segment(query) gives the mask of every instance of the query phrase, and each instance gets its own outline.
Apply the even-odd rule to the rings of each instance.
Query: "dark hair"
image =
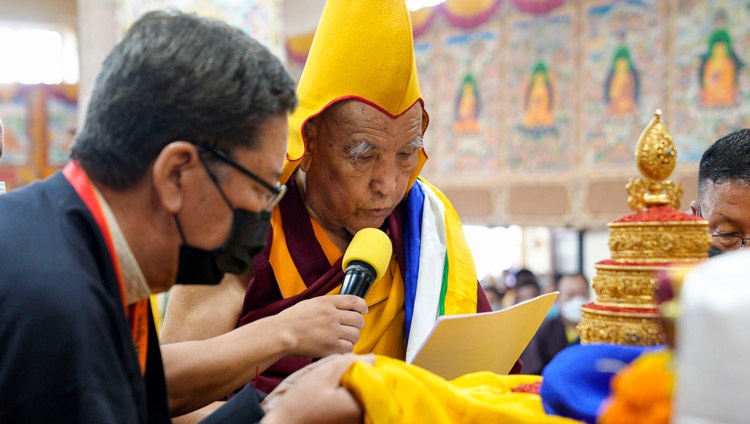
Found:
[[[530,270],[526,268],[522,268],[515,272],[515,278],[516,284],[529,279],[536,280],[536,277],[534,273]]]
[[[560,283],[563,278],[580,278],[584,281],[588,288],[589,282],[585,275],[582,273],[565,273],[556,275],[554,283],[554,286],[555,290],[559,290]]]
[[[95,82],[84,126],[72,150],[71,157],[79,162],[92,178],[112,188],[127,188],[138,182],[164,147],[175,140],[209,143],[229,153],[236,147],[255,148],[257,128],[270,116],[291,111],[297,104],[294,83],[279,60],[257,41],[240,30],[220,21],[177,12],[149,12],[134,23],[124,38],[106,58]]]
[[[541,287],[537,280],[534,278],[530,279],[525,279],[518,282],[515,287],[517,291],[519,289],[522,287],[528,286],[532,286],[537,292],[541,292]]]
[[[746,181],[750,182],[750,129],[743,129],[722,137],[704,152],[700,161],[698,182],[699,188],[699,199],[703,195],[706,182],[720,183],[735,180]]]

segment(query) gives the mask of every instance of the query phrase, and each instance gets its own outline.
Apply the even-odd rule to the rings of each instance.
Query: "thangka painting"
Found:
[[[543,16],[523,15],[510,23],[509,39],[509,80],[505,90],[509,102],[506,137],[508,137],[508,164],[513,173],[557,173],[570,171],[575,154],[573,149],[575,109],[577,94],[575,90],[575,57],[573,23],[573,14],[565,7]]]
[[[750,25],[750,6],[746,0],[718,0],[712,1],[678,0],[675,12],[673,77],[672,81],[673,93],[672,115],[675,120],[669,126],[678,149],[680,163],[698,162],[703,151],[721,136],[738,129],[750,127]]]
[[[471,31],[452,31],[442,36],[440,43],[441,53],[438,81],[440,98],[435,100],[432,106],[437,118],[433,121],[437,131],[432,134],[436,139],[439,172],[474,176],[498,170],[501,162],[500,147],[501,127],[498,114],[501,105],[502,87],[500,79],[499,29],[485,26]]]
[[[282,40],[279,30],[282,26],[282,9],[281,0],[120,0],[123,7],[119,7],[118,24],[121,35],[142,15],[148,11],[160,9],[175,9],[221,20],[242,29],[265,45],[275,54],[282,58],[284,54]]]
[[[4,129],[4,146],[1,165],[24,166],[30,164],[30,157],[31,145],[29,133],[29,115],[26,95],[27,91],[21,89],[22,86],[13,85],[9,86],[0,87],[0,120],[2,120]]]
[[[44,84],[28,85],[14,84],[0,87],[0,118],[3,122],[5,146],[0,164],[0,181],[6,182],[9,190],[17,188],[34,181],[48,176],[67,162],[70,148],[74,139],[77,122],[77,85],[50,85]]]
[[[665,2],[658,0],[629,0],[623,1],[592,2],[585,7],[583,36],[584,42],[582,90],[582,160],[587,168],[597,170],[632,169],[634,147],[644,127],[649,121],[657,108],[665,109],[666,92],[663,82],[666,75],[663,23],[663,7]]]
[[[77,131],[77,91],[74,86],[68,90],[55,90],[49,89],[46,97],[47,101],[47,165],[53,167],[61,167],[68,161],[68,157]]]
[[[515,7],[524,12],[534,14],[545,14],[561,6],[565,3],[565,0],[511,0],[511,2]]]
[[[437,127],[437,111],[439,107],[440,99],[440,94],[436,78],[435,77],[437,67],[435,66],[437,53],[437,49],[432,36],[424,36],[414,40],[415,57],[418,79],[423,99],[425,103],[425,108],[430,117],[430,123],[425,134],[424,141],[424,147],[429,157],[435,158],[436,146],[435,139],[440,136],[440,131]],[[428,175],[437,161],[435,160],[429,160],[423,171],[423,175]]]

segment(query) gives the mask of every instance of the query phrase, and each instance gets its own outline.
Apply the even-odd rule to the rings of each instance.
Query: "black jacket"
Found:
[[[129,325],[124,313],[117,280],[109,253],[99,229],[92,216],[73,188],[60,172],[48,179],[0,196],[0,423],[169,423],[170,419],[161,355],[152,316],[150,322],[146,375],[141,374]],[[262,417],[258,396],[253,390],[228,406],[239,407],[235,414],[224,412],[225,417],[240,418],[252,422]]]
[[[565,327],[561,317],[558,316],[553,318],[549,318],[544,321],[531,341],[521,356],[523,363],[522,374],[534,374],[541,375],[543,369],[552,359],[555,355],[570,345],[566,336]],[[573,345],[579,342],[574,341]]]

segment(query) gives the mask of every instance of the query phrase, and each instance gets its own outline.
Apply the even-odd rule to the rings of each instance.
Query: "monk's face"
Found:
[[[304,197],[309,212],[328,232],[347,240],[360,229],[368,227],[380,227],[405,195],[410,176],[415,172],[422,143],[422,106],[418,103],[398,117],[394,118],[363,102],[350,100],[332,106],[306,126],[307,150],[300,166],[306,174],[306,190]]]

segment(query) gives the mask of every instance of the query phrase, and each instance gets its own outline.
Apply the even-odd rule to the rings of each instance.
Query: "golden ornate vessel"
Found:
[[[635,212],[608,224],[610,235],[608,244],[612,258],[595,263],[596,275],[591,281],[597,298],[582,307],[582,319],[577,327],[582,343],[600,342],[633,345],[653,345],[665,343],[666,339],[660,316],[656,295],[657,273],[668,268],[686,268],[706,259],[711,242],[706,220],[679,211],[682,188],[668,179],[677,163],[677,152],[674,141],[661,120],[661,111],[657,110],[654,117],[641,134],[635,150],[636,164],[643,178],[631,179],[626,187],[629,205]]]

